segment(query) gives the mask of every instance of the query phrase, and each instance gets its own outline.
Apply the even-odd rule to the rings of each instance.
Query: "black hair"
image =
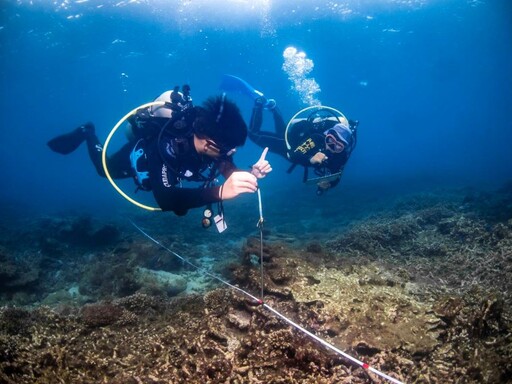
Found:
[[[241,146],[245,143],[247,136],[247,126],[237,105],[233,102],[227,99],[224,95],[211,97],[204,102],[201,107],[196,107],[197,115],[195,122],[194,132],[199,136],[207,137],[226,150]]]

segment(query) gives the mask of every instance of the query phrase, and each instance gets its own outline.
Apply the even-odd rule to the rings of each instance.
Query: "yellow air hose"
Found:
[[[133,199],[124,192],[114,181],[110,175],[107,165],[107,151],[110,141],[118,129],[130,116],[134,115],[137,111],[153,106],[161,106],[166,103],[162,101],[154,101],[142,105],[134,109],[128,113],[123,117],[119,121],[113,128],[108,135],[103,147],[102,156],[102,165],[106,176],[109,181],[116,191],[127,200],[133,204],[141,208],[151,211],[161,211],[161,209],[157,207],[148,206],[141,203]]]

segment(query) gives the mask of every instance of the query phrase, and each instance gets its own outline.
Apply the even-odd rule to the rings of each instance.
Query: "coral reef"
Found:
[[[495,205],[510,204],[508,188],[492,194],[460,192],[438,196],[431,193],[398,200],[392,209],[328,231],[323,235],[307,236],[265,228],[263,250],[264,273],[262,281],[259,237],[248,235],[242,243],[238,238],[243,231],[239,227],[231,239],[226,236],[222,247],[211,248],[193,242],[186,228],[167,233],[158,222],[147,230],[193,260],[198,266],[226,274],[223,278],[258,296],[262,283],[265,303],[322,338],[372,366],[407,383],[503,383],[512,381],[512,278],[512,219],[506,209],[498,210]],[[244,383],[379,383],[384,381],[295,330],[251,298],[225,286],[213,289],[214,284],[201,281],[196,294],[186,293],[184,279],[196,278],[198,273],[174,259],[138,234],[120,225],[98,225],[80,218],[73,220],[44,219],[44,225],[37,224],[30,235],[38,241],[23,248],[15,242],[18,232],[1,239],[0,248],[2,307],[0,311],[0,382],[5,383]],[[19,292],[24,292],[31,307],[16,307]],[[336,217],[329,223],[325,218],[320,225],[336,228]],[[98,231],[106,238],[88,245]],[[38,304],[43,297],[51,307]],[[85,230],[85,239],[77,238]]]
[[[9,256],[9,252],[4,248],[0,248],[0,290],[5,292],[8,291],[18,291],[28,287],[37,283],[39,278],[39,272],[37,266],[30,262],[32,258],[28,257],[21,259],[14,259]]]
[[[391,265],[395,269],[406,269],[408,274],[416,281],[431,281],[429,289],[454,289],[461,294],[476,285],[492,290],[508,292],[512,291],[512,282],[509,278],[512,272],[512,219],[502,222],[491,224],[475,215],[464,207],[448,205],[444,206],[437,205],[429,208],[423,208],[413,212],[410,207],[402,214],[396,212],[391,216],[383,216],[355,224],[351,230],[328,242],[329,248],[342,258],[354,263],[360,258],[372,261],[380,260],[384,264]],[[509,306],[512,302],[509,295],[505,299]]]

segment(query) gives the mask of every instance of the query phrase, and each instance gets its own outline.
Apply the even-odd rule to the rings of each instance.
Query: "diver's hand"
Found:
[[[320,164],[327,160],[328,160],[328,156],[321,152],[317,152],[311,159],[310,157],[310,163],[313,164]]]
[[[321,181],[317,183],[317,188],[323,192],[330,188],[331,187],[331,183],[328,181]]]
[[[263,151],[261,156],[260,157],[260,158],[252,167],[251,173],[256,177],[259,179],[263,178],[269,173],[273,170],[270,164],[265,158],[268,152],[268,147],[266,147]]]
[[[232,199],[243,193],[253,193],[257,191],[258,186],[257,179],[254,175],[249,172],[241,171],[236,171],[231,174],[221,187],[219,194],[219,199],[225,200]]]

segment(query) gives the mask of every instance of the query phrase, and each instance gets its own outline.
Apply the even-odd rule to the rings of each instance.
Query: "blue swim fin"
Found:
[[[253,100],[264,96],[262,92],[257,90],[249,84],[244,80],[238,77],[232,75],[224,74],[221,83],[220,88],[225,91],[239,92],[249,97]]]

